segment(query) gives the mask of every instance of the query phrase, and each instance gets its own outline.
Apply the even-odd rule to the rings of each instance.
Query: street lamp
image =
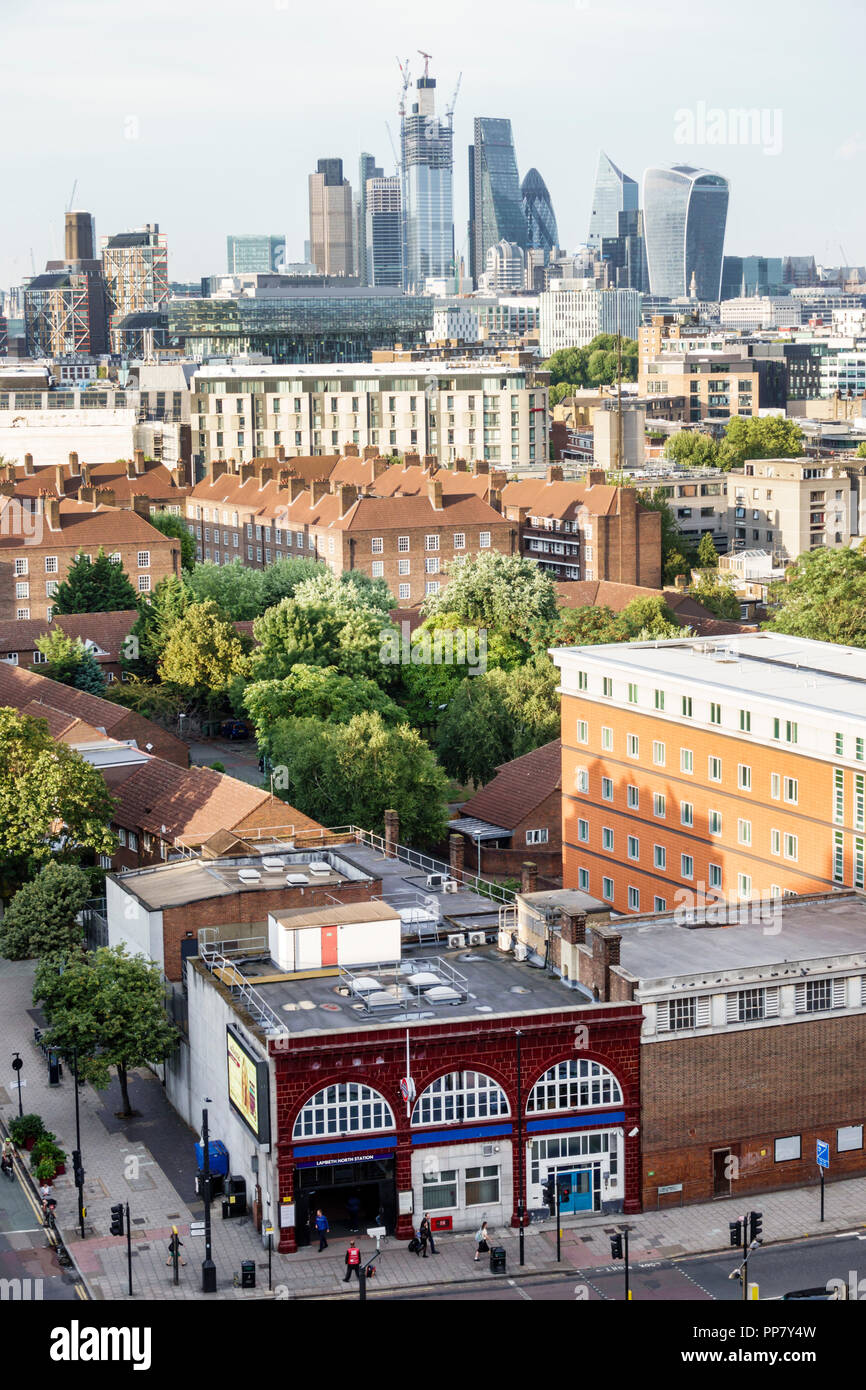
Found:
[[[75,1046],[73,1051],[73,1070],[75,1105],[76,1147],[73,1157],[74,1180],[77,1191],[78,1201],[78,1218],[81,1237],[85,1239],[83,1191],[85,1178],[81,1154],[79,1094],[78,1050]]]
[[[16,1074],[17,1082],[18,1096],[19,1118],[23,1116],[22,1088],[21,1077],[21,1071],[23,1067],[23,1062],[19,1053],[15,1052],[13,1055],[12,1067]]]
[[[204,1108],[202,1114],[202,1142],[203,1158],[202,1185],[204,1200],[204,1219],[205,1255],[202,1265],[202,1291],[206,1293],[216,1292],[217,1285],[215,1264],[212,1257],[211,1224],[211,1182],[209,1161],[208,1110]]]
[[[524,1264],[524,1163],[522,1089],[521,1030],[517,1029],[515,1034],[516,1038],[517,1060],[517,1107],[518,1111],[517,1122],[518,1150],[518,1198],[517,1209],[519,1232],[519,1263],[522,1268]]]

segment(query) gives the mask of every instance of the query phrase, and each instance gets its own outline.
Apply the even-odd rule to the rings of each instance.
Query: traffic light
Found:
[[[113,1236],[122,1236],[124,1233],[124,1209],[123,1204],[116,1204],[111,1207],[111,1213],[110,1234]]]
[[[564,1203],[568,1201],[571,1195],[571,1182],[567,1179],[559,1180],[559,1192],[560,1202]]]
[[[72,1160],[74,1180],[75,1186],[83,1190],[85,1175],[81,1160],[81,1155],[79,1150],[72,1151]]]
[[[760,1241],[762,1229],[762,1213],[753,1211],[749,1215],[749,1235],[750,1243]]]
[[[623,1238],[621,1234],[615,1234],[610,1237],[611,1253],[612,1259],[623,1259]]]
[[[49,1083],[51,1086],[60,1084],[61,1070],[58,1052],[49,1051],[48,1055],[49,1075]]]
[[[739,1248],[742,1243],[742,1224],[740,1220],[729,1222],[730,1238],[730,1243],[731,1247]]]

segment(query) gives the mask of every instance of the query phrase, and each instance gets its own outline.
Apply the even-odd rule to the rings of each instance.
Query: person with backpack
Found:
[[[315,1221],[315,1228],[319,1236],[319,1252],[328,1247],[328,1243],[327,1236],[329,1232],[329,1224],[321,1208],[317,1210]]]
[[[343,1282],[350,1282],[353,1272],[360,1282],[361,1253],[354,1241],[350,1241],[345,1257],[346,1269],[346,1273]]]
[[[489,1251],[488,1232],[487,1223],[485,1219],[481,1224],[480,1228],[475,1232],[476,1251],[474,1259],[478,1262],[481,1254]]]

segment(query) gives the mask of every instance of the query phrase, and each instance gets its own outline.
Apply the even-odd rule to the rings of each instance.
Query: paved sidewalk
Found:
[[[204,1239],[190,1235],[190,1223],[202,1219],[203,1209],[195,1194],[194,1134],[168,1105],[160,1079],[143,1069],[132,1076],[130,1091],[137,1115],[126,1120],[117,1117],[121,1098],[116,1081],[101,1094],[88,1085],[80,1088],[82,1148],[85,1171],[86,1239],[82,1241],[76,1227],[76,1195],[70,1174],[55,1180],[59,1230],[93,1299],[128,1298],[127,1241],[108,1235],[111,1204],[129,1201],[133,1233],[132,1285],[138,1299],[200,1299],[200,1263],[204,1254]],[[866,1224],[866,1177],[826,1185],[826,1222],[820,1226],[818,1186],[629,1216],[631,1257],[637,1263],[729,1248],[728,1223],[753,1207],[762,1210],[765,1243],[845,1230]],[[221,1220],[219,1201],[213,1207],[213,1253],[218,1275],[218,1298],[358,1298],[357,1282],[342,1283],[347,1236],[335,1237],[320,1255],[315,1245],[288,1257],[273,1253],[271,1295],[267,1286],[267,1253],[250,1219]],[[19,1050],[24,1061],[24,1110],[38,1112],[69,1154],[75,1145],[74,1090],[71,1076],[65,1071],[61,1086],[49,1087],[45,1059],[33,1040],[32,963],[0,961],[0,1046],[6,1059]],[[386,1239],[370,1289],[420,1288],[469,1281],[485,1285],[491,1280],[488,1259],[475,1262],[473,1236],[461,1233],[437,1238],[437,1255],[422,1259],[408,1252],[406,1241]],[[564,1220],[561,1264],[555,1262],[555,1234],[551,1220],[525,1229],[525,1275],[592,1270],[611,1263],[608,1233],[619,1224],[616,1217],[596,1216]],[[176,1288],[165,1262],[172,1225],[179,1227],[186,1262]],[[6,1128],[18,1109],[9,1063],[0,1077],[0,1115]],[[519,1270],[517,1232],[493,1229],[491,1242],[506,1247],[509,1278]],[[257,1288],[245,1291],[234,1285],[233,1276],[247,1258],[257,1262]],[[357,1240],[365,1256],[373,1253],[375,1242],[363,1236]]]

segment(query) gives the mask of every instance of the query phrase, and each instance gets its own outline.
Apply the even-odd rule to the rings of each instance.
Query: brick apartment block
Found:
[[[0,661],[27,669],[41,666],[46,660],[37,646],[38,639],[49,635],[52,629],[59,629],[71,638],[80,640],[95,659],[108,683],[127,679],[121,665],[123,643],[138,617],[137,609],[112,612],[71,615],[57,615],[50,622],[46,619],[0,619]]]
[[[68,464],[45,467],[34,466],[33,456],[25,453],[23,465],[8,463],[0,466],[0,495],[36,499],[40,494],[131,509],[146,517],[155,511],[167,510],[180,515],[189,487],[186,467],[169,468],[160,462],[145,458],[143,450],[136,450],[132,459],[94,464],[79,462],[78,453],[70,452]]]

